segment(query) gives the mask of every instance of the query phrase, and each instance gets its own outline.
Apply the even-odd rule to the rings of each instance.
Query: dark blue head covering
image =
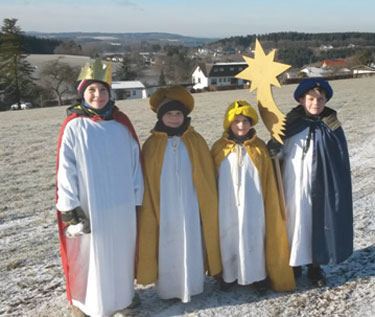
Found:
[[[299,102],[299,98],[300,98],[307,92],[312,89],[316,88],[320,88],[325,91],[327,101],[332,97],[333,93],[333,91],[328,81],[318,78],[309,78],[311,79],[306,79],[302,80],[296,89],[294,93],[294,97],[297,102]]]

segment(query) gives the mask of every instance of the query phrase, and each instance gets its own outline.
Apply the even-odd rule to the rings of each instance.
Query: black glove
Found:
[[[272,139],[268,141],[267,146],[268,149],[271,157],[273,157],[277,156],[280,152],[283,146],[283,145],[279,143],[279,142],[274,139]]]
[[[66,225],[74,225],[79,223],[79,220],[76,209],[81,207],[78,207],[72,210],[61,212],[61,216],[62,222]]]
[[[61,213],[63,223],[67,226],[65,230],[65,235],[70,238],[71,237],[80,236],[78,235],[86,234],[91,232],[90,226],[90,222],[89,218],[87,218],[84,212],[81,207],[76,207],[75,209]]]

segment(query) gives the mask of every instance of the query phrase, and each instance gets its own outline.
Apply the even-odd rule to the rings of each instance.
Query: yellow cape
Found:
[[[160,210],[160,179],[166,145],[168,137],[166,133],[160,132],[152,131],[152,135],[147,139],[143,146],[142,151],[144,166],[144,173],[145,189],[144,198],[139,217],[139,249],[137,271],[137,279],[138,283],[146,285],[154,282],[158,279],[158,257]],[[186,147],[191,161],[193,173],[193,181],[197,194],[200,210],[200,214],[205,245],[206,257],[206,267],[210,275],[215,275],[221,272],[221,259],[219,243],[218,216],[217,190],[214,165],[207,144],[200,134],[194,131],[193,127],[189,127],[181,137],[181,139]]]
[[[295,289],[295,283],[293,271],[289,264],[289,258],[290,254],[286,228],[286,225],[282,218],[273,166],[266,146],[263,141],[254,134],[252,138],[244,142],[245,149],[257,169],[261,179],[262,190],[264,202],[266,223],[266,270],[271,283],[271,287],[277,291],[285,291]],[[221,163],[228,154],[233,151],[236,143],[228,138],[228,134],[226,132],[213,146],[211,151],[214,159],[216,170],[218,170]]]

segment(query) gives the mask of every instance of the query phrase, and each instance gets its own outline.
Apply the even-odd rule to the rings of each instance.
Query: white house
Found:
[[[152,86],[147,86],[145,89],[146,94],[146,98],[150,97],[156,90],[160,88],[164,87],[166,86],[154,85]]]
[[[309,66],[300,70],[301,73],[304,73],[305,77],[315,77],[313,78],[320,77],[326,77],[330,75],[330,72],[326,69],[325,69],[318,67]]]
[[[230,63],[224,63],[204,64],[200,64],[196,65],[192,72],[192,83],[194,89],[202,89],[217,90],[229,88],[233,88],[245,85],[247,81],[241,79],[235,78],[235,74],[236,75],[247,67],[249,65],[245,62],[235,62]]]
[[[321,48],[319,49],[325,51],[333,49],[333,46],[331,45],[322,45],[318,48]]]
[[[112,84],[112,92],[114,100],[132,99],[147,98],[145,86],[139,81],[113,81]]]
[[[352,68],[354,78],[355,77],[362,77],[371,76],[375,75],[375,68],[373,67],[368,66],[364,65],[362,65]]]
[[[141,55],[143,59],[146,64],[153,64],[153,66],[156,62],[155,54],[151,52],[140,52],[139,55]]]
[[[304,75],[303,77],[313,78],[317,78],[318,77],[328,79],[351,78],[353,75],[353,71],[347,68],[331,67],[314,67],[310,66],[312,67],[306,67],[302,69],[301,69],[300,73],[303,73]]]

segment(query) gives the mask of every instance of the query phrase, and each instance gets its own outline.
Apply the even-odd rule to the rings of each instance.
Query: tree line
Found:
[[[12,104],[18,104],[18,109],[24,101],[30,101],[35,105],[43,106],[56,105],[62,105],[67,97],[75,98],[75,82],[78,75],[79,69],[69,66],[62,58],[52,62],[45,63],[38,71],[39,79],[34,78],[35,69],[27,60],[27,55],[32,54],[60,54],[81,55],[96,57],[101,53],[100,47],[89,47],[71,40],[62,41],[47,39],[38,39],[26,36],[17,24],[17,19],[4,19],[0,32],[0,110],[5,110]],[[174,83],[180,83],[188,81],[190,71],[193,66],[193,61],[187,57],[188,48],[171,46],[152,43],[150,47],[153,51],[158,53],[154,67],[158,73],[157,84],[164,85]],[[113,76],[113,80],[141,80],[148,70],[138,50],[130,51],[123,55],[123,61],[117,66]],[[149,46],[142,42],[142,46]]]
[[[39,38],[32,36],[28,36],[21,33],[19,35],[19,39],[23,46],[24,50],[26,54],[53,54],[55,49],[60,45],[61,45],[62,41],[61,40],[53,39],[49,39]],[[0,46],[5,45],[4,41],[6,41],[6,36],[4,39],[4,35],[2,31],[0,34]]]
[[[161,85],[187,83],[191,81],[190,72],[197,63],[211,63],[217,61],[213,54],[206,56],[193,55],[197,48],[191,47],[168,45],[145,41],[135,42],[124,47],[112,47],[107,43],[101,42],[97,44],[79,43],[73,40],[42,39],[31,36],[26,36],[17,25],[17,19],[4,19],[0,32],[0,105],[20,104],[24,101],[30,101],[41,106],[48,105],[48,101],[56,100],[58,105],[64,104],[63,96],[67,94],[73,96],[75,92],[74,86],[79,70],[67,64],[61,59],[45,64],[39,72],[39,80],[33,79],[34,69],[26,60],[27,54],[58,54],[81,55],[95,57],[112,50],[123,57],[113,75],[114,80],[141,80],[145,85],[154,84]],[[344,33],[317,33],[279,32],[260,35],[237,36],[224,39],[204,46],[213,50],[220,48],[225,54],[220,57],[222,62],[233,62],[242,61],[242,55],[248,55],[249,49],[254,49],[256,37],[260,40],[264,49],[268,50],[276,48],[276,59],[297,68],[327,59],[347,59],[349,66],[368,65],[375,62],[375,33],[348,32]],[[154,57],[152,65],[146,63],[139,51],[152,53]],[[147,82],[147,75],[152,67],[157,76],[157,82]]]
[[[220,40],[207,45],[213,47],[221,47],[225,49],[229,47],[242,51],[248,48],[254,49],[256,37],[260,40],[263,48],[267,50],[276,49],[276,58],[281,62],[291,65],[297,69],[305,65],[320,62],[326,59],[348,59],[352,67],[361,64],[368,64],[375,61],[375,33],[356,32],[334,33],[310,33],[288,32],[274,33],[259,35],[236,36]]]
[[[289,46],[304,45],[318,47],[321,45],[325,45],[330,44],[334,46],[346,46],[350,44],[366,46],[375,46],[375,33],[363,32],[346,32],[340,33],[336,32],[330,33],[314,33],[292,32],[275,32],[277,33],[261,34],[257,35],[255,34],[243,36],[235,36],[219,40],[209,45],[215,45],[220,44],[225,46],[231,44],[229,45],[248,47],[254,44],[257,37],[262,43],[263,48],[264,46],[263,42],[267,42],[275,48]]]
[[[47,63],[43,68],[40,75],[41,79],[38,83],[33,76],[35,68],[27,61],[27,56],[30,52],[39,53],[48,53],[58,45],[60,41],[48,40],[43,40],[25,36],[20,28],[17,24],[17,19],[4,19],[0,34],[0,110],[5,110],[12,104],[17,104],[19,109],[22,103],[26,101],[36,104],[43,105],[43,98],[48,99],[58,99],[58,104],[62,104],[62,95],[72,90],[76,79],[78,75],[78,69],[72,67],[67,64],[60,61]]]

